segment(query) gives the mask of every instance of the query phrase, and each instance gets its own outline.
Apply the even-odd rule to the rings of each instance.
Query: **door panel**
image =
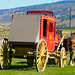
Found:
[[[45,16],[41,16],[41,20],[40,33],[40,39],[44,39],[47,43],[48,51],[53,51],[55,47],[55,38],[54,40],[55,36],[55,26],[54,28],[55,24],[55,21],[49,19],[49,17]]]
[[[48,49],[49,51],[53,51],[55,47],[55,43],[54,34],[54,22],[50,21],[48,21],[49,28],[48,37],[48,42],[49,40],[48,46],[49,48]]]

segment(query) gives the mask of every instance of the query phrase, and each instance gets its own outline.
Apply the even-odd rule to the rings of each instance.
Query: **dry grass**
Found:
[[[0,40],[4,38],[8,38],[10,27],[9,25],[4,24],[0,24]]]
[[[63,34],[64,36],[65,34],[65,38],[69,36],[71,34],[71,30],[73,32],[75,32],[75,30],[73,29],[69,30],[71,29],[61,29]]]
[[[3,31],[4,32],[0,32],[0,40],[4,38],[8,38],[9,32],[8,30],[7,32]]]

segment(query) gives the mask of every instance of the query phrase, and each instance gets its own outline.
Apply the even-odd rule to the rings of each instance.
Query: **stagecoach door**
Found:
[[[55,25],[53,24],[56,24],[52,21],[48,20],[48,45],[49,49],[47,50],[52,51],[53,51],[55,47],[55,39],[54,41],[55,35]]]
[[[42,15],[41,24],[40,35],[40,39],[44,39],[47,43],[48,49],[48,51],[53,51],[55,48],[55,38],[54,40],[55,36],[55,28],[56,30],[55,26],[55,22],[52,20],[46,18],[46,20]]]

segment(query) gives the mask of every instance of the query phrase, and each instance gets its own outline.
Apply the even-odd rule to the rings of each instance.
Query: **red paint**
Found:
[[[54,51],[55,47],[56,46],[59,44],[59,40],[58,39],[59,36],[60,35],[56,34],[56,19],[52,17],[48,16],[41,15],[41,19],[40,30],[40,39],[44,39],[47,43],[48,51]],[[44,22],[43,21],[44,19],[47,20],[46,34],[46,37],[43,36],[43,24]],[[58,44],[56,44],[56,43],[57,43]]]
[[[59,34],[56,34],[56,19],[50,16],[47,16],[47,14],[53,14],[53,12],[51,11],[28,11],[28,14],[41,14],[40,27],[40,40],[43,39],[47,42],[47,46],[48,50],[49,51],[53,52],[55,50],[55,46],[58,46],[59,44]],[[44,24],[46,27],[47,28],[44,28]],[[46,31],[46,34],[43,32]],[[44,14],[46,15],[41,15]],[[44,33],[44,34],[43,35],[43,33]]]
[[[34,10],[36,11],[28,11],[28,14],[53,14],[53,12],[52,11],[48,11],[38,10],[40,11]]]

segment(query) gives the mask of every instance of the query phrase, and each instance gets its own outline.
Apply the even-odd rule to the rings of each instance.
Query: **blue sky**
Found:
[[[60,1],[61,0],[1,0],[0,3],[0,9],[8,9],[17,7],[28,6],[34,5],[38,4],[49,3]]]

